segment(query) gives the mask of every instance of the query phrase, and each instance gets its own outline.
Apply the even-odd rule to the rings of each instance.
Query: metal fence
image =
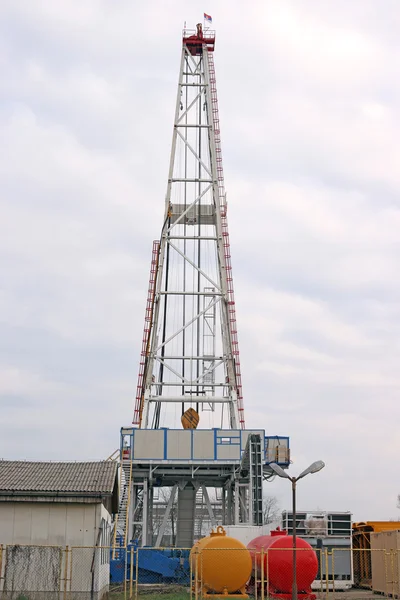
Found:
[[[219,596],[242,598],[250,597],[256,600],[273,599],[290,600],[293,580],[293,549],[271,549],[250,554],[246,549],[213,548],[195,549],[190,557],[190,549],[146,548],[73,547],[10,545],[0,545],[0,600],[137,600],[139,596],[144,600],[197,600]],[[400,562],[400,550],[385,550],[313,549],[296,548],[298,599],[303,600],[376,600],[376,594],[389,598],[400,598],[399,568]]]
[[[1,545],[0,550],[0,600],[59,600],[68,598],[72,600],[99,600],[110,593],[110,548],[92,547],[71,547],[20,545]]]

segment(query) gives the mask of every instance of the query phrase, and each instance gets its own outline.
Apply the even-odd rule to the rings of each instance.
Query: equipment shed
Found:
[[[59,598],[60,592],[76,592],[84,600],[89,597],[99,599],[108,592],[109,580],[109,551],[112,516],[118,509],[118,492],[117,463],[110,461],[84,462],[46,462],[0,461],[0,563],[0,591],[5,597],[13,598],[15,594],[44,595],[49,598]]]

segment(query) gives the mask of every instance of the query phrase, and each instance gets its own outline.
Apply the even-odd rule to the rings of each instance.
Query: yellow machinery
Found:
[[[194,580],[194,589],[196,597],[198,593],[208,597],[239,598],[244,599],[249,597],[244,590],[252,572],[252,562],[250,553],[240,541],[227,535],[223,527],[219,526],[216,530],[211,532],[210,536],[201,539],[193,546],[190,556],[192,572]]]
[[[355,585],[362,587],[372,588],[371,552],[370,535],[371,532],[391,531],[400,529],[400,522],[388,521],[370,521],[366,522],[353,523],[353,554],[354,576]]]

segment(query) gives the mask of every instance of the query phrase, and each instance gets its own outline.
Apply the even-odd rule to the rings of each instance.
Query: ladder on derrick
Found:
[[[238,338],[234,290],[233,283],[230,243],[229,237],[227,217],[227,205],[223,171],[221,141],[219,114],[214,59],[212,52],[207,52],[208,69],[210,85],[211,106],[213,125],[215,146],[216,162],[216,167],[218,183],[218,195],[220,212],[225,263],[229,322],[228,321],[232,350],[232,354],[234,358],[234,366],[240,428],[245,429],[242,382]]]
[[[148,365],[148,358],[150,342],[150,335],[153,323],[154,306],[155,298],[155,290],[159,257],[160,243],[156,239],[153,243],[151,264],[149,282],[145,314],[145,321],[143,333],[137,387],[134,413],[133,424],[141,428],[144,396],[144,386],[146,378],[146,374]]]

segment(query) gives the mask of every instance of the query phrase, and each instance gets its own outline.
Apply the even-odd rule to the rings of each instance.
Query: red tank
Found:
[[[271,535],[260,536],[251,541],[247,547],[252,557],[252,561],[257,571],[253,573],[251,585],[260,584],[261,578],[261,563],[262,551],[264,555],[264,577],[268,593],[273,597],[284,599],[291,598],[293,575],[293,538],[283,531],[277,530],[271,532]],[[315,600],[316,596],[311,592],[311,585],[318,573],[318,560],[315,552],[307,541],[297,537],[296,542],[297,561],[296,559],[298,597],[304,600]]]

